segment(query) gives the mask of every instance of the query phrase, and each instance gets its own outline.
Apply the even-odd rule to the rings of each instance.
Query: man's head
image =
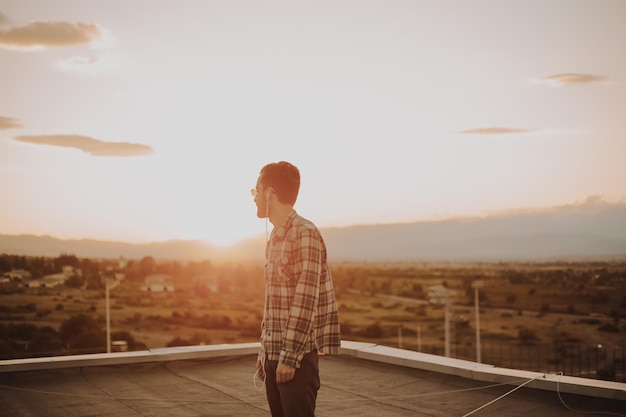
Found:
[[[280,162],[267,164],[260,170],[259,182],[263,189],[275,193],[277,198],[280,203],[285,204],[294,205],[298,196],[300,185],[300,174],[298,168],[288,162],[282,161]]]
[[[300,174],[298,168],[288,162],[282,161],[265,165],[260,172],[256,187],[253,191],[258,210],[257,215],[261,218],[267,217],[270,204],[276,204],[289,206],[293,206],[296,202],[300,186]]]

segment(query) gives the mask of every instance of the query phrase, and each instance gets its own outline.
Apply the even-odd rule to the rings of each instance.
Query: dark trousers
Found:
[[[266,360],[265,366],[266,378],[265,384],[266,388],[266,393],[272,416],[273,417],[314,417],[316,403],[317,393],[320,387],[318,354],[316,350],[304,355],[299,368],[296,369],[294,378],[289,382],[278,384],[276,382],[276,371],[278,362]]]

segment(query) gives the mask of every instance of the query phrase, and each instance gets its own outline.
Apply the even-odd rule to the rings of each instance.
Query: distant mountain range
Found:
[[[510,261],[626,259],[626,203],[606,203],[594,196],[583,203],[538,210],[519,210],[499,213],[482,217],[471,217],[397,224],[362,225],[337,228],[322,228],[331,261]],[[178,240],[140,244],[92,240],[63,240],[48,236],[18,235],[0,235],[0,253],[39,256],[57,256],[63,253],[75,255],[82,258],[117,258],[138,259],[148,256],[158,259],[196,260],[207,259],[262,260],[264,255],[264,237],[252,238],[226,248],[215,246],[203,241],[190,241]]]

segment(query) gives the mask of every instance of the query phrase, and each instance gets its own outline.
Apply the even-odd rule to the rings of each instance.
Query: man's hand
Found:
[[[295,368],[281,363],[279,363],[277,367],[276,374],[276,383],[285,383],[293,379],[295,375]]]
[[[266,380],[265,379],[265,373],[261,360],[257,360],[256,366],[257,372],[257,378],[262,381]]]

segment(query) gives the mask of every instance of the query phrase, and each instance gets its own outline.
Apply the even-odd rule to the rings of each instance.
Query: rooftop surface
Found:
[[[0,365],[0,415],[7,417],[38,416],[54,417],[143,416],[184,417],[207,416],[270,416],[262,385],[253,381],[258,344],[233,345],[154,349],[150,351],[2,361]],[[579,416],[583,412],[588,416],[626,415],[626,384],[496,368],[492,366],[362,343],[343,342],[341,356],[320,358],[321,387],[318,398],[317,417],[352,416],[365,417],[446,416]]]

